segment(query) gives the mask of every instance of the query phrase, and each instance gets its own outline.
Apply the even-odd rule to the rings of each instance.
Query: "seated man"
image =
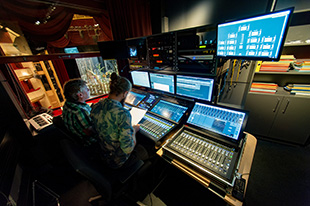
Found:
[[[96,134],[92,128],[92,122],[89,115],[90,115],[91,107],[85,102],[89,97],[89,89],[86,84],[86,82],[80,79],[71,79],[64,84],[64,93],[66,101],[63,107],[62,117],[65,125],[68,130],[81,139],[77,140],[84,146],[90,146],[97,141]]]
[[[131,113],[123,107],[125,99],[132,86],[128,79],[118,76],[115,72],[111,76],[109,97],[101,100],[94,106],[91,112],[91,117],[94,124],[94,128],[98,134],[100,141],[102,152],[102,158],[108,166],[114,169],[130,167],[140,159],[145,160],[148,156],[143,146],[138,145],[136,147],[136,141],[135,134],[139,129],[139,125],[131,125]]]

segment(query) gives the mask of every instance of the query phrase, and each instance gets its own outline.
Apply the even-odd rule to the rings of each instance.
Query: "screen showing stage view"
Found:
[[[210,131],[214,132],[232,139],[237,140],[239,136],[245,119],[246,113],[238,111],[232,109],[228,109],[217,106],[204,104],[196,102],[194,107],[187,121],[189,123]]]
[[[186,111],[187,109],[187,107],[186,107],[169,102],[167,101],[161,100],[152,108],[151,112],[153,112],[159,115],[176,122],[180,122],[179,121]]]
[[[150,73],[150,76],[151,88],[154,89],[166,92],[173,93],[174,93],[175,90],[174,85],[174,76],[172,75],[162,74],[154,73]]]
[[[131,74],[132,79],[133,83],[133,85],[145,87],[150,88],[150,84],[149,79],[148,72],[142,71],[132,71]]]
[[[283,43],[285,39],[290,15],[294,11],[290,10],[281,11],[246,19],[225,23],[219,24],[217,30],[217,57],[227,57],[246,58],[266,60],[276,60],[280,58]]]
[[[197,77],[189,76],[177,75],[176,78],[176,93],[179,95],[190,97],[207,101],[211,101],[214,82],[214,79],[208,78]]]

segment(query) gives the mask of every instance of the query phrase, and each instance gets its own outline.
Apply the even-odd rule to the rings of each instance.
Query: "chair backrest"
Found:
[[[114,192],[113,186],[118,184],[119,189],[119,184],[124,185],[137,173],[144,164],[142,160],[137,161],[136,163],[129,167],[125,169],[119,170],[113,170],[104,166],[100,161],[95,162],[90,155],[81,144],[77,141],[79,138],[74,136],[71,132],[68,131],[63,122],[61,116],[53,117],[53,122],[54,126],[64,133],[67,138],[60,141],[61,146],[65,156],[70,164],[74,169],[77,172],[89,180],[95,187],[100,194],[104,195],[105,199],[109,201],[115,195]]]
[[[112,186],[114,179],[111,179],[111,177],[107,177],[104,173],[100,168],[100,167],[93,162],[89,156],[90,155],[86,153],[81,146],[75,143],[68,139],[63,139],[60,143],[64,153],[67,159],[76,172],[77,172],[89,180],[95,187],[100,194],[104,194],[105,198],[105,199],[110,200],[112,197]]]
[[[62,118],[62,116],[55,116],[57,117],[53,117],[53,125],[63,133],[66,137],[66,138],[71,139],[71,140],[80,144],[82,144],[82,142],[80,138],[76,136],[71,132],[67,129]]]

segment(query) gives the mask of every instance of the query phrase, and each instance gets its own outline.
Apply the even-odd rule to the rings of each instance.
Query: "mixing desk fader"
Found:
[[[163,119],[150,114],[146,114],[140,122],[140,129],[141,133],[149,137],[155,141],[157,141],[167,134],[175,125],[175,124]]]
[[[140,125],[140,132],[144,135],[156,142],[157,142],[165,136],[173,129],[178,125],[182,118],[185,114],[188,108],[188,107],[184,106],[171,102],[161,99],[154,105],[151,110],[147,112],[139,123]]]

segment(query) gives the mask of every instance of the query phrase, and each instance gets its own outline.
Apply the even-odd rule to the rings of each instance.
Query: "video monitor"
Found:
[[[214,80],[213,78],[201,77],[178,75],[176,77],[176,94],[193,98],[206,101],[211,102],[212,98],[213,91],[214,85]]]
[[[154,73],[150,73],[150,77],[151,87],[153,89],[162,91],[174,94],[175,93],[174,80],[174,75],[166,74]]]
[[[144,71],[132,71],[131,74],[132,79],[133,83],[133,85],[138,86],[140,86],[150,88],[150,84],[148,72]]]
[[[287,32],[291,15],[293,12],[293,8],[258,16],[225,23],[218,24],[217,29],[217,57],[258,60],[279,60],[280,58],[283,46]]]
[[[126,39],[129,52],[129,59],[138,61],[142,61],[146,60],[147,51],[146,44],[146,37],[137,37],[139,38]]]
[[[138,56],[137,47],[135,46],[130,46],[129,49],[129,56],[132,57],[137,57]]]
[[[64,48],[64,52],[67,53],[79,53],[79,51],[77,47],[71,47],[69,48]]]
[[[130,91],[127,96],[125,100],[125,104],[126,103],[136,106],[146,97],[146,95],[137,93]]]

